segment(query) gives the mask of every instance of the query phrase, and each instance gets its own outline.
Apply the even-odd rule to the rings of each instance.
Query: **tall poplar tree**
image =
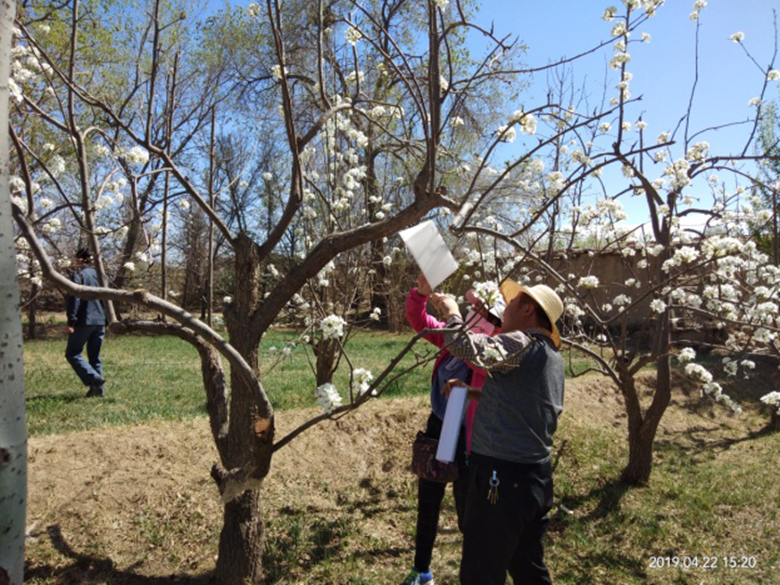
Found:
[[[7,276],[16,274],[16,258],[14,246],[9,179],[9,141],[7,131],[9,127],[9,84],[12,29],[16,5],[15,0],[1,0],[0,7],[0,272],[5,277],[0,280],[0,583],[21,584],[23,579],[25,530],[27,491],[27,444],[24,401],[24,388],[22,350],[22,331],[19,310],[19,291],[16,279]]]

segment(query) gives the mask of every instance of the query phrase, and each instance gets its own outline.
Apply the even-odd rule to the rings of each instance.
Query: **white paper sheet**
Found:
[[[436,459],[443,462],[450,462],[454,461],[458,439],[467,397],[467,389],[464,387],[453,387],[449,396],[441,433],[437,450]]]
[[[402,231],[399,234],[414,258],[432,289],[434,289],[458,269],[458,265],[451,254],[433,221],[429,220]]]

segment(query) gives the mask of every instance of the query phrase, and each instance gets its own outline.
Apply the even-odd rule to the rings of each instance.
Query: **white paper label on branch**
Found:
[[[458,269],[458,265],[432,220],[428,220],[418,225],[398,232],[423,273],[431,288],[434,289]]]
[[[436,459],[443,462],[451,462],[455,460],[455,456],[457,444],[467,397],[467,389],[464,387],[453,387],[449,396],[441,433],[437,450]]]

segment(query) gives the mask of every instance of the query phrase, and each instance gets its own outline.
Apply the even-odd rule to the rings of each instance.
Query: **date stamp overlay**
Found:
[[[749,570],[758,568],[758,560],[755,556],[737,555],[695,555],[667,556],[658,555],[650,556],[647,568],[650,570],[661,569],[706,570],[710,571],[723,570]]]

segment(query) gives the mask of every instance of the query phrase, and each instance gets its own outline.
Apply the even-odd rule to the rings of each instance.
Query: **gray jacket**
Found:
[[[452,354],[488,370],[474,422],[472,438],[472,451],[506,461],[521,463],[540,463],[548,460],[552,449],[553,435],[557,428],[557,420],[563,409],[564,389],[564,361],[548,336],[538,330],[500,334],[491,338],[483,335],[468,333],[445,333],[445,340],[450,344],[446,347]],[[460,319],[454,318],[448,324],[449,328],[460,326]]]
[[[100,300],[87,300],[72,296],[67,296],[66,307],[67,322],[69,327],[88,326],[105,326],[106,322],[104,307]],[[87,266],[72,274],[71,279],[74,283],[86,286],[98,287],[99,284],[96,272],[93,267]]]

